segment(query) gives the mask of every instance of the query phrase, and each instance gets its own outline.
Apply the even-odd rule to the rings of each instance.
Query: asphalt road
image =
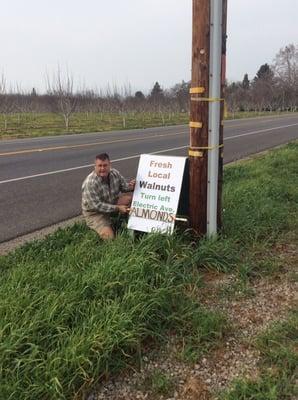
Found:
[[[0,141],[0,243],[70,218],[80,214],[81,184],[83,180],[91,170],[95,154],[106,151],[110,154],[114,167],[120,170],[122,174],[128,178],[134,177],[137,169],[139,155],[143,153],[151,153],[186,156],[189,139],[189,130],[187,126],[174,126],[176,127],[155,128],[125,131],[58,136],[41,138]],[[273,117],[226,121],[224,128],[224,162],[226,163],[290,141],[298,138],[298,114]]]

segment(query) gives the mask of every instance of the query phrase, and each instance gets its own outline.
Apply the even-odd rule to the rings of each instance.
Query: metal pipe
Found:
[[[208,119],[209,123],[208,148],[209,146],[208,159],[208,180],[207,203],[207,236],[213,236],[217,234],[217,203],[218,181],[218,164],[220,115],[221,74],[221,57],[222,35],[222,0],[211,0],[210,27],[210,64],[209,87],[209,100],[210,102]]]

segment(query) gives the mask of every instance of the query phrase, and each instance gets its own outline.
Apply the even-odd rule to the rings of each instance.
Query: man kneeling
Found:
[[[87,176],[82,185],[82,210],[83,216],[88,226],[97,232],[102,239],[113,239],[115,236],[110,217],[111,213],[119,212],[123,214],[127,213],[129,207],[132,199],[132,194],[135,184],[135,180],[131,180],[128,184],[122,175],[115,169],[111,168],[111,162],[107,153],[103,153],[96,156],[95,161],[94,171]]]

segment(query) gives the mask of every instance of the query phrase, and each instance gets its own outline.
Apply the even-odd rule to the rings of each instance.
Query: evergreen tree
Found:
[[[250,80],[248,79],[248,75],[249,74],[245,73],[242,83],[242,87],[243,89],[248,90],[250,86]]]
[[[144,100],[145,98],[144,93],[143,95],[142,91],[138,91],[136,92],[135,93],[135,98],[138,100]]]
[[[266,63],[262,65],[261,65],[256,75],[255,80],[261,79],[264,80],[268,81],[273,79],[274,73],[271,69],[269,65]]]
[[[159,100],[163,98],[164,97],[164,93],[163,90],[158,82],[156,82],[153,87],[151,91],[150,96],[153,100]]]

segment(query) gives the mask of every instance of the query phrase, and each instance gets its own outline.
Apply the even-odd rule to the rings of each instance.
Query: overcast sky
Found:
[[[143,90],[147,92],[157,80],[165,89],[183,80],[188,81],[191,75],[191,26],[192,0],[23,0],[2,1],[1,10],[0,41],[0,74],[3,73],[8,84],[19,85],[26,90],[30,90],[34,87],[41,91],[45,89],[45,77],[47,72],[51,76],[59,64],[62,71],[68,69],[77,85],[93,88],[104,88],[115,85],[119,87],[130,84],[133,90]],[[227,80],[242,80],[244,73],[248,73],[250,79],[254,77],[260,65],[266,62],[270,64],[280,48],[290,43],[298,44],[298,0],[228,0]]]

